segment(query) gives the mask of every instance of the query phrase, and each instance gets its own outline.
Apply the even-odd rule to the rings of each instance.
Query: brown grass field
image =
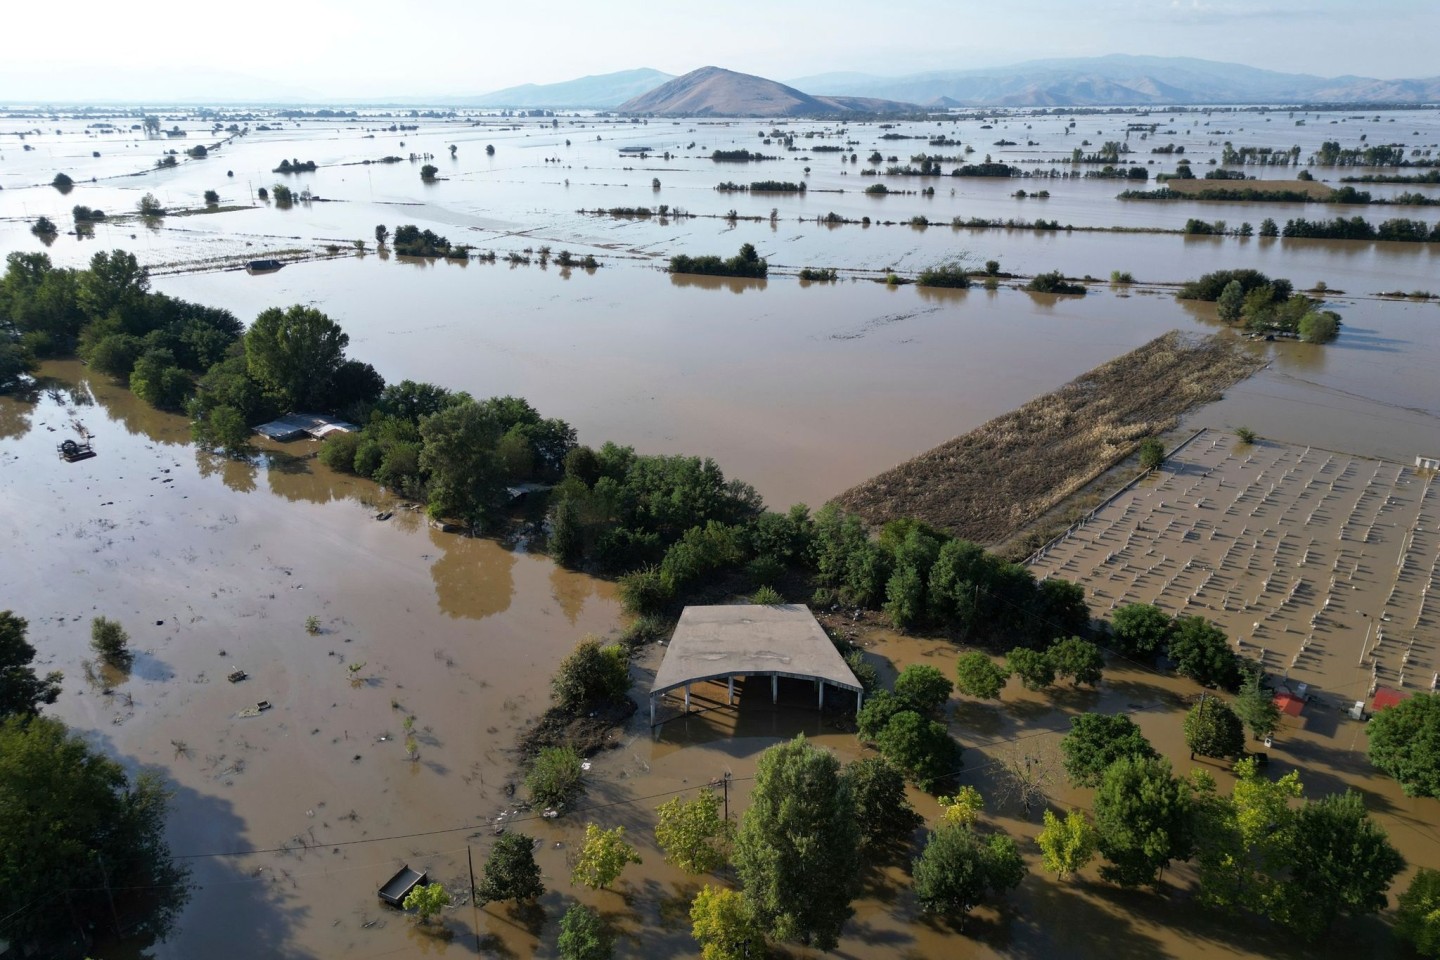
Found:
[[[1174,428],[1183,413],[1197,405],[1219,399],[1222,391],[1259,369],[1265,361],[1244,351],[1234,340],[1215,336],[1199,339],[1174,330],[1087,373],[1068,384],[856,486],[837,497],[836,502],[873,525],[911,516],[954,535],[991,545],[1014,534],[1132,452],[1143,438]]]
[[[1334,191],[1334,187],[1318,180],[1310,181],[1293,179],[1285,180],[1241,181],[1231,180],[1210,180],[1198,179],[1172,179],[1158,185],[1174,191],[1204,199],[1203,195],[1206,191],[1232,189],[1279,190],[1302,192],[1318,200],[1327,199]]]

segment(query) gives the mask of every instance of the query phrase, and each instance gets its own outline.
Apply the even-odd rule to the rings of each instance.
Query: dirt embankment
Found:
[[[1136,449],[1140,440],[1174,427],[1183,413],[1197,405],[1219,399],[1222,391],[1259,369],[1263,361],[1243,351],[1233,340],[1215,336],[1197,339],[1174,330],[1091,371],[1060,388],[842,493],[835,501],[874,526],[901,517],[915,517],[955,535],[986,544],[996,543],[1015,533]]]

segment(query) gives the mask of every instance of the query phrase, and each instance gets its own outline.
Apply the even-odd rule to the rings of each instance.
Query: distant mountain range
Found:
[[[831,73],[795,79],[791,85],[830,94],[888,98],[927,105],[1034,107],[1169,104],[1344,102],[1440,102],[1440,76],[1409,80],[1382,80],[1354,76],[1326,77],[1282,73],[1236,64],[1189,58],[1113,55],[1093,58],[1038,60],[997,68],[930,72],[898,77],[886,77],[855,73]]]
[[[467,97],[464,102],[468,105],[487,107],[509,107],[531,109],[548,109],[562,107],[612,108],[631,98],[649,91],[673,79],[672,75],[648,67],[580,78],[574,80],[544,85],[528,84],[512,87],[475,97]]]
[[[528,84],[481,95],[439,101],[484,107],[617,109],[623,112],[731,116],[830,115],[858,112],[905,112],[920,106],[934,108],[994,106],[1021,107],[1252,103],[1383,102],[1440,103],[1440,75],[1426,79],[1384,80],[1354,76],[1326,77],[1282,73],[1236,64],[1189,58],[1113,55],[1104,57],[1029,61],[1005,67],[931,72],[895,77],[850,72],[814,75],[782,83],[709,66],[679,77],[646,67],[552,84]]]
[[[865,97],[816,97],[775,81],[708,65],[671,80],[648,92],[628,100],[616,107],[620,113],[683,116],[736,116],[759,117],[830,116],[851,113],[909,113],[918,109],[917,104]]]

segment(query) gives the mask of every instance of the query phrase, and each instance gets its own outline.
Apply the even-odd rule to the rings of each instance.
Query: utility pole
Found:
[[[727,770],[724,774],[722,779],[724,802],[724,817],[727,822],[729,821],[729,785],[731,777],[731,773]]]

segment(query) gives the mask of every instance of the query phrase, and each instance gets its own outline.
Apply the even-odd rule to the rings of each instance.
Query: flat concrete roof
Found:
[[[859,693],[863,688],[807,606],[799,604],[776,605],[735,605],[691,606],[685,607],[652,685],[651,699],[683,685],[736,676],[767,675],[821,681]]]

